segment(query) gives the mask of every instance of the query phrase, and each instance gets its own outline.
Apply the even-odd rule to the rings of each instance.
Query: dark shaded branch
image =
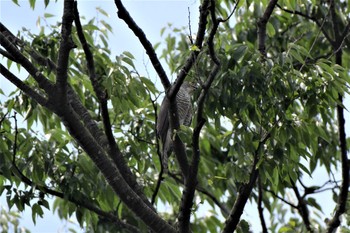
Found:
[[[58,86],[58,93],[60,93],[62,105],[67,101],[66,99],[67,89],[66,91],[67,85],[68,72],[69,54],[71,49],[75,48],[74,42],[71,37],[71,33],[72,25],[74,18],[74,0],[65,0],[64,3],[61,32],[61,40],[59,49],[58,53],[56,82]]]
[[[338,93],[338,100],[340,104],[337,105],[338,129],[339,145],[341,158],[342,178],[342,184],[340,188],[340,191],[334,216],[328,223],[327,226],[328,226],[327,231],[329,233],[334,232],[340,225],[340,219],[341,215],[345,213],[346,209],[346,205],[349,191],[349,184],[350,180],[349,175],[349,166],[347,152],[347,145],[345,129],[345,122],[343,104],[343,93]],[[338,65],[342,66],[342,50],[341,46],[344,38],[340,38],[343,33],[340,33],[338,26],[333,28],[336,42],[333,48],[335,52],[335,61]],[[335,6],[335,2],[333,0],[329,2],[331,3],[330,7],[332,22],[333,25],[338,24],[338,17],[336,14]]]
[[[100,104],[105,134],[107,138],[109,146],[104,148],[108,148],[108,153],[115,163],[126,181],[130,186],[144,201],[147,205],[152,206],[142,191],[142,188],[137,184],[136,179],[127,165],[117,144],[114,137],[110,120],[108,109],[108,104],[107,102],[108,98],[107,93],[101,85],[97,77],[95,70],[95,66],[94,62],[93,55],[85,38],[81,24],[78,10],[77,6],[77,2],[75,2],[74,7],[74,20],[76,27],[78,37],[82,45],[86,58],[89,75],[92,85]]]
[[[346,37],[349,36],[350,30],[350,18],[348,18],[348,22],[342,33],[341,37],[340,37],[342,41],[345,40]]]
[[[0,65],[0,72],[3,76],[26,94],[38,103],[45,107],[50,108],[48,101],[45,97],[41,95],[34,90],[23,82],[17,77],[13,74],[5,67],[1,64]]]
[[[186,77],[190,71],[197,58],[199,54],[199,51],[195,50],[196,51],[192,51],[190,55],[187,59],[184,65],[177,76],[176,80],[175,81],[170,90],[167,91],[166,96],[169,98],[170,102],[174,99],[182,84]],[[196,35],[197,35],[195,41],[195,45],[200,51],[202,48],[206,30],[207,21],[207,17],[209,13],[208,9],[210,0],[204,0],[201,6],[200,7],[200,12],[198,28]]]
[[[192,51],[192,52],[186,61],[185,64],[180,71],[174,83],[169,90],[166,91],[166,96],[169,100],[169,124],[171,131],[178,130],[180,126],[178,114],[177,110],[176,95],[180,88],[185,78],[192,67],[200,51]],[[179,137],[175,134],[175,139],[173,142],[174,150],[176,158],[180,166],[182,173],[186,179],[189,173],[189,166],[184,145]],[[199,50],[201,50],[203,42],[206,29],[208,12],[209,0],[205,0],[200,7],[199,26],[197,31],[197,35],[195,45]]]
[[[75,1],[74,4],[74,20],[77,32],[78,37],[81,43],[86,58],[88,73],[89,71],[89,76],[93,87],[97,97],[100,102],[104,102],[107,98],[107,94],[106,92],[101,85],[102,84],[98,82],[95,70],[95,66],[94,62],[93,55],[86,40],[80,20],[80,18],[77,6],[77,1]]]
[[[263,206],[263,190],[260,178],[258,181],[258,199],[257,203],[259,215],[260,220],[261,224],[262,230],[263,233],[268,233],[265,220],[263,213],[263,209],[264,211],[262,204]]]
[[[41,65],[44,66],[48,67],[50,70],[54,70],[56,73],[57,68],[55,64],[49,58],[45,57],[42,56],[35,51],[29,46],[26,46],[26,43],[15,36],[1,23],[0,24],[0,30],[5,36],[8,40],[20,47],[29,53],[30,56],[37,62]],[[0,53],[9,59],[18,63],[20,63],[13,55],[4,50],[0,49]]]
[[[236,10],[237,7],[240,1],[241,0],[237,0],[235,5],[229,16],[225,19],[219,19],[220,22],[227,22],[233,15]]]
[[[128,208],[155,232],[176,232],[168,223],[155,213],[153,209],[148,206],[141,197],[136,194],[130,187],[114,164],[105,153],[103,148],[99,145],[93,139],[70,106],[64,106],[65,108],[59,111],[58,114],[70,133],[77,141],[102,173],[114,191]]]
[[[37,189],[46,194],[49,194],[60,198],[65,199],[77,205],[87,209],[97,214],[98,215],[107,219],[112,223],[119,227],[121,227],[131,232],[139,232],[139,230],[135,227],[118,218],[118,217],[110,213],[104,211],[99,208],[93,204],[92,205],[93,201],[89,201],[85,199],[81,200],[77,199],[76,196],[83,196],[83,194],[74,196],[70,195],[68,196],[61,192],[51,189],[44,185],[40,185],[36,184],[22,173],[22,171],[18,168],[16,164],[17,144],[17,137],[18,133],[16,113],[13,117],[15,122],[15,136],[14,141],[13,152],[12,165],[14,170],[13,174],[17,177],[24,183],[29,186]]]
[[[118,10],[117,14],[119,18],[123,20],[138,38],[140,42],[146,51],[150,59],[152,64],[158,75],[166,91],[170,86],[170,82],[158,58],[152,45],[148,39],[143,31],[136,23],[125,8],[121,1],[122,0],[114,0],[115,4]]]
[[[4,34],[3,35],[12,43],[10,44],[21,46],[23,46],[24,43],[19,39],[4,25],[0,22],[0,32]]]
[[[232,233],[236,229],[238,224],[240,220],[240,218],[243,213],[244,208],[249,197],[255,184],[259,174],[259,172],[256,166],[259,160],[259,155],[261,150],[265,144],[268,139],[270,138],[271,134],[266,134],[261,140],[257,148],[254,153],[254,160],[252,166],[248,183],[242,185],[233,207],[232,208],[229,216],[226,220],[224,228],[223,233]]]
[[[266,32],[266,25],[276,5],[278,0],[270,0],[270,1],[263,15],[259,20],[257,24],[258,26],[258,49],[263,56],[264,57],[266,57],[266,48],[265,44]]]
[[[169,89],[171,85],[169,80],[154,50],[152,45],[147,38],[145,34],[132,18],[120,0],[114,0],[115,4],[118,10],[118,17],[124,21],[134,33],[138,38],[140,42],[143,46],[151,61],[153,66],[160,78],[165,90]],[[173,144],[174,146],[174,151],[177,159],[179,163],[183,174],[187,177],[188,171],[188,164],[186,156],[182,155],[186,155],[184,146],[179,137],[176,136]],[[177,86],[177,90],[173,96],[174,97],[172,101],[170,101],[170,111],[172,116],[170,123],[171,129],[179,129],[179,117],[178,119],[176,100],[174,100],[177,92],[181,86],[182,82]]]
[[[296,196],[298,201],[298,205],[297,208],[303,220],[305,226],[309,233],[310,232],[314,232],[313,227],[312,229],[311,224],[309,218],[309,213],[306,202],[305,201],[300,194],[298,188],[292,179],[290,179],[292,184],[292,188]]]
[[[45,77],[42,74],[22,53],[5,37],[3,32],[1,32],[0,35],[1,46],[3,46],[9,54],[15,58],[16,62],[20,64],[23,68],[25,68],[30,75],[36,80],[40,88],[44,90],[48,93],[53,90],[53,86],[51,82]]]
[[[198,105],[196,117],[196,126],[193,133],[192,138],[192,147],[193,155],[191,163],[189,170],[189,176],[185,180],[185,187],[182,198],[180,207],[179,224],[180,232],[190,232],[189,226],[192,206],[195,192],[198,181],[197,179],[198,169],[200,158],[199,139],[201,130],[204,125],[205,121],[203,114],[205,99],[209,92],[209,89],[211,85],[218,73],[220,68],[220,62],[216,56],[214,48],[213,40],[218,28],[220,22],[216,20],[215,9],[215,1],[211,0],[210,4],[210,8],[211,18],[213,23],[213,27],[210,32],[208,40],[208,45],[210,53],[210,56],[215,65],[214,66],[207,80],[203,86],[200,95],[198,99]]]
[[[8,52],[7,51],[0,48],[0,54],[7,58],[7,59],[17,62],[16,58],[14,57]]]

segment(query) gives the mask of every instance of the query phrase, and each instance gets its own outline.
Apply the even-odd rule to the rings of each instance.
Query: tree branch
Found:
[[[193,51],[190,55],[182,69],[180,71],[174,83],[169,90],[166,91],[166,96],[169,100],[169,124],[171,131],[178,130],[180,126],[178,114],[177,110],[176,95],[180,88],[185,78],[192,67],[199,53],[198,51]],[[175,134],[175,139],[173,142],[174,150],[176,158],[180,165],[181,170],[186,180],[189,173],[189,166],[184,145],[179,137]],[[195,44],[199,50],[201,49],[206,29],[208,12],[209,0],[205,0],[200,7],[200,12],[199,25],[196,39]]]
[[[224,233],[232,233],[236,229],[244,209],[246,203],[251,193],[259,174],[259,172],[256,166],[259,160],[259,154],[261,149],[268,139],[270,138],[271,134],[268,134],[263,137],[254,153],[254,159],[250,174],[250,177],[248,183],[242,185],[233,207],[232,208],[229,216],[226,220],[225,225],[223,232]]]
[[[108,148],[108,153],[115,163],[120,171],[123,177],[130,186],[144,201],[148,206],[153,208],[152,205],[144,194],[141,187],[137,184],[136,180],[129,167],[128,167],[116,142],[113,134],[108,109],[108,105],[107,101],[108,99],[107,92],[103,88],[96,75],[94,62],[93,55],[85,38],[81,24],[78,10],[77,6],[77,2],[75,2],[74,7],[74,19],[78,36],[83,48],[86,57],[89,74],[91,82],[101,107],[102,117],[105,133],[109,144]]]
[[[298,209],[298,206],[297,206],[281,197],[277,195],[277,194],[270,190],[264,189],[266,191],[270,193],[275,197],[291,207],[295,209]]]
[[[340,104],[337,105],[338,127],[339,133],[338,131],[340,153],[341,157],[342,177],[342,182],[336,208],[335,213],[332,219],[328,223],[327,233],[334,232],[340,225],[340,218],[342,214],[346,212],[346,205],[349,191],[349,184],[350,180],[349,175],[349,168],[347,152],[347,145],[345,129],[345,122],[343,104],[343,93],[338,93],[338,100]],[[342,66],[342,50],[341,45],[343,40],[342,35],[339,30],[338,26],[333,27],[336,42],[333,48],[336,51],[335,56],[335,61],[338,65]],[[338,25],[338,17],[335,10],[335,2],[332,0],[330,2],[330,7],[332,22],[333,25]]]
[[[85,200],[87,199],[81,200],[76,198],[77,196],[81,196],[84,194],[78,195],[80,194],[74,195],[76,196],[70,195],[68,196],[61,192],[51,189],[44,185],[35,184],[35,183],[23,174],[21,170],[17,166],[15,160],[17,152],[17,137],[18,133],[16,113],[13,117],[15,122],[15,136],[14,141],[13,152],[12,165],[14,170],[13,174],[17,177],[24,183],[29,186],[39,190],[42,192],[64,199],[66,199],[71,202],[77,205],[87,209],[97,214],[98,215],[107,219],[112,223],[119,227],[121,227],[131,232],[140,232],[136,227],[132,225],[127,223],[123,220],[121,220],[116,216],[111,213],[106,212],[102,210],[93,204],[92,205],[93,201]]]
[[[213,23],[213,27],[210,32],[208,40],[208,45],[210,53],[210,56],[215,65],[214,66],[206,82],[203,86],[201,93],[198,99],[198,105],[196,119],[196,123],[197,123],[192,136],[192,147],[193,155],[191,163],[189,170],[189,176],[185,180],[185,187],[182,198],[181,203],[179,219],[180,227],[180,231],[185,233],[190,231],[189,226],[192,206],[195,192],[198,181],[197,179],[198,169],[200,158],[199,139],[201,130],[204,125],[205,121],[203,114],[205,99],[209,92],[210,87],[220,69],[220,62],[217,57],[215,53],[213,41],[220,23],[216,18],[215,11],[215,1],[211,0],[210,6],[211,18]]]
[[[49,59],[50,58],[44,57],[42,56],[35,51],[29,46],[26,46],[26,43],[15,36],[1,23],[0,24],[0,30],[6,37],[9,41],[13,41],[14,42],[12,43],[17,45],[26,51],[28,51],[29,55],[37,62],[41,65],[44,66],[48,67],[50,70],[54,70],[56,73],[57,69],[56,64]],[[16,58],[9,53],[1,49],[1,53],[9,59],[14,61],[18,63],[20,63]]]
[[[58,85],[58,92],[61,97],[60,101],[64,104],[68,101],[66,99],[67,89],[66,91],[67,85],[68,72],[69,54],[71,49],[75,47],[74,43],[71,37],[71,33],[72,25],[74,18],[74,0],[65,0],[64,3],[61,32],[61,37],[62,37],[58,53],[57,68],[56,84]]]
[[[23,82],[17,77],[13,74],[5,67],[1,64],[0,65],[0,73],[8,80],[12,83],[18,88],[24,92],[25,94],[29,96],[38,103],[45,107],[49,108],[50,110],[50,106],[47,99],[43,96],[38,93],[30,87]]]
[[[42,74],[22,53],[6,38],[3,31],[1,31],[0,35],[1,47],[2,45],[11,56],[15,58],[16,62],[17,62],[28,71],[28,72],[37,82],[40,88],[41,88],[47,92],[45,93],[49,93],[53,90],[53,86],[51,82],[45,77]],[[14,38],[10,38],[11,40]],[[0,28],[3,29],[3,27]]]
[[[309,213],[306,202],[305,201],[300,194],[298,189],[296,185],[292,179],[290,179],[292,184],[292,188],[296,196],[298,201],[298,205],[297,208],[303,220],[305,226],[308,232],[314,232],[313,227],[312,229],[311,224],[309,218]]]
[[[284,8],[278,4],[277,3],[277,7],[281,9],[283,11],[290,14],[295,14],[303,17],[309,20],[314,22],[322,31],[323,34],[332,45],[334,45],[335,42],[332,40],[330,36],[327,32],[323,27],[323,23],[321,24],[316,17],[308,15],[308,14],[298,11],[292,10],[294,11]],[[326,18],[324,18],[323,22],[324,22]]]
[[[166,95],[169,99],[171,104],[172,99],[175,99],[175,97],[180,88],[180,87],[191,69],[196,60],[200,50],[202,49],[202,46],[204,39],[206,29],[207,21],[207,17],[209,13],[208,9],[210,0],[204,0],[201,6],[200,7],[200,12],[198,28],[196,35],[195,45],[198,49],[191,52],[184,65],[177,76],[176,80],[175,81],[170,90],[164,89],[167,91]]]
[[[157,181],[156,186],[152,195],[151,202],[153,206],[154,204],[157,196],[162,182],[164,178],[163,177],[164,168],[162,164],[162,157],[160,149],[159,140],[159,139],[157,136],[155,137],[156,141],[157,153],[160,165],[160,170],[159,172]],[[154,111],[155,120],[154,131],[157,132],[158,117],[157,110],[157,106],[156,102],[152,100],[152,104]]]
[[[258,44],[258,49],[263,56],[264,57],[266,57],[266,49],[265,45],[266,31],[266,25],[276,5],[278,0],[270,0],[270,1],[263,15],[259,20],[257,24],[258,26],[258,39],[259,37]]]
[[[258,184],[258,202],[257,200],[259,216],[261,224],[262,230],[263,233],[268,233],[265,220],[263,213],[263,209],[264,210],[262,205],[263,195],[263,190],[260,178],[259,177]]]
[[[69,106],[64,109],[60,110],[58,114],[64,123],[70,133],[82,147],[102,173],[114,191],[128,208],[134,212],[139,218],[155,232],[176,232],[168,223],[155,213],[153,209],[148,206],[130,187],[113,163],[105,153],[102,147],[96,143],[76,115],[72,108]]]
[[[118,10],[117,14],[119,18],[123,20],[138,38],[140,42],[146,51],[154,68],[156,71],[166,91],[170,86],[170,82],[158,58],[152,45],[142,30],[136,23],[125,8],[121,1],[122,0],[114,0],[115,4]]]

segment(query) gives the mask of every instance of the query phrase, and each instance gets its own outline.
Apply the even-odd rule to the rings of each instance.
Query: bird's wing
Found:
[[[164,143],[167,137],[168,130],[169,126],[168,112],[169,108],[169,100],[165,97],[161,105],[160,110],[158,115],[157,124],[157,135],[161,140],[162,143]]]

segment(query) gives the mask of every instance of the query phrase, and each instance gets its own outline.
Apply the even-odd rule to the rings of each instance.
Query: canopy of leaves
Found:
[[[9,208],[15,206],[20,211],[31,207],[34,223],[43,213],[42,207],[50,209],[49,198],[56,197],[52,208],[62,218],[67,219],[74,215],[87,232],[147,232],[149,228],[159,232],[163,229],[186,231],[186,210],[188,210],[189,229],[193,232],[246,232],[259,225],[263,232],[330,232],[340,225],[331,225],[338,220],[322,212],[322,205],[317,198],[318,194],[327,191],[328,201],[343,207],[334,211],[345,217],[342,225],[350,225],[349,201],[347,197],[349,181],[347,153],[350,141],[343,133],[345,125],[341,117],[344,109],[343,96],[349,92],[350,74],[350,1],[235,1],[201,1],[199,26],[196,36],[186,34],[182,28],[166,27],[160,32],[164,41],[154,47],[167,66],[163,68],[170,75],[179,75],[175,85],[169,85],[169,80],[157,63],[158,58],[152,56],[152,49],[127,16],[120,1],[115,1],[118,14],[138,36],[163,84],[169,98],[184,80],[197,83],[198,87],[193,96],[194,118],[191,127],[174,127],[174,135],[185,147],[184,153],[189,163],[189,176],[179,165],[179,150],[175,143],[174,156],[170,157],[168,174],[163,174],[160,159],[160,145],[155,128],[161,91],[156,88],[154,79],[138,72],[134,55],[127,51],[115,57],[111,56],[108,36],[114,27],[101,18],[93,18],[80,25],[79,14],[65,3],[65,14],[71,10],[73,20],[69,40],[65,39],[66,21],[44,28],[36,35],[24,29],[15,36],[6,29],[6,21],[1,26],[2,64],[1,75],[13,83],[18,89],[0,101],[0,194],[6,195]],[[260,221],[241,218],[242,212],[249,198],[259,212]],[[23,81],[11,76],[7,69],[17,64],[20,73],[25,70],[30,74]],[[329,180],[319,180],[314,174],[321,167],[328,174]],[[312,186],[305,186],[305,178],[313,179]],[[75,44],[65,54],[66,43]],[[341,173],[341,181],[334,178],[335,172]],[[104,9],[99,9],[102,16],[108,16]],[[30,1],[34,10],[36,1]],[[18,125],[19,118],[25,125]],[[66,61],[61,59],[67,53]]]

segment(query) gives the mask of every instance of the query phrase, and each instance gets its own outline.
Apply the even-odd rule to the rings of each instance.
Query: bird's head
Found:
[[[188,93],[190,94],[194,92],[198,87],[197,83],[193,82],[184,81],[181,87],[182,88]]]

